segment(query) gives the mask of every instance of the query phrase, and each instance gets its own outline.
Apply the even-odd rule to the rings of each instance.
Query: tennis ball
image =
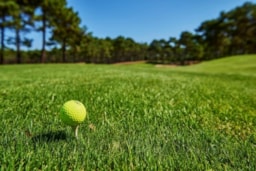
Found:
[[[86,115],[86,109],[82,103],[78,101],[74,100],[70,100],[70,101],[65,102],[61,109],[60,114],[60,118],[64,123],[73,127],[75,127],[82,123],[85,119]]]

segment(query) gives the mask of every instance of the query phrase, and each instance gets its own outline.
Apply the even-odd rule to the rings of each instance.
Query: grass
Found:
[[[217,60],[206,62],[204,62],[198,65],[194,65],[190,67],[180,68],[182,70],[192,72],[201,72],[205,73],[218,74],[223,73],[221,74],[247,75],[252,76],[252,75],[256,76],[255,69],[256,71],[256,59],[255,55],[243,55],[241,56],[235,56],[223,58]]]
[[[170,68],[158,68],[152,65],[141,64],[133,65],[100,65],[66,64],[24,65],[0,66],[0,170],[256,170],[256,55],[234,57],[203,63],[194,66]],[[87,120],[80,126],[79,140],[75,139],[71,128],[64,125],[58,117],[63,102],[74,98],[84,103],[88,112]]]

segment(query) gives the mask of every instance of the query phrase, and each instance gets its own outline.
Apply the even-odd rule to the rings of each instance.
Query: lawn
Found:
[[[256,170],[256,55],[231,57],[185,67],[157,67],[147,64],[117,65],[68,64],[46,64],[14,65],[0,66],[0,170]],[[78,140],[74,137],[72,129],[62,123],[59,117],[59,112],[62,104],[72,98],[81,101],[86,107],[88,113],[86,120],[80,127]]]

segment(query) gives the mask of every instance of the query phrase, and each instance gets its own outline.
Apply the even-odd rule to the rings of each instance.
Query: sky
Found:
[[[69,7],[73,7],[74,10],[78,12],[82,21],[81,26],[87,26],[88,32],[92,32],[94,36],[101,38],[109,37],[114,38],[121,35],[125,37],[129,37],[140,43],[149,43],[155,39],[168,39],[171,37],[179,38],[181,31],[187,31],[194,32],[195,29],[199,27],[202,22],[208,20],[213,19],[218,17],[221,11],[228,11],[235,8],[237,6],[241,6],[246,0],[67,0]],[[34,41],[34,47],[41,48],[41,34],[33,35]],[[255,0],[251,1],[252,2],[256,2]]]

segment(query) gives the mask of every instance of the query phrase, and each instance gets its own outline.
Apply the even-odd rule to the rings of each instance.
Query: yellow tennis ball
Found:
[[[65,102],[61,109],[60,114],[60,118],[64,123],[73,127],[75,127],[80,124],[85,120],[86,116],[86,109],[84,105],[80,102],[75,100],[71,100],[66,102]]]

